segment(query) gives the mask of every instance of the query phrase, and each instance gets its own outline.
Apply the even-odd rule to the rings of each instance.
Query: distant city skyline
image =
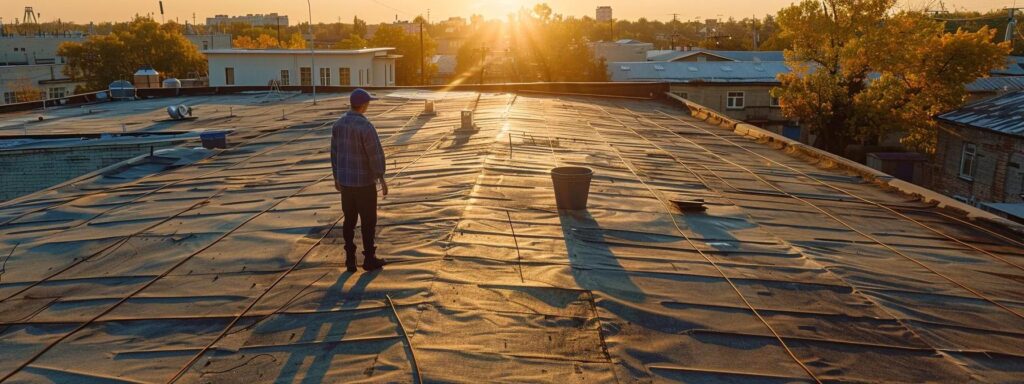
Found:
[[[634,20],[643,17],[652,20],[671,21],[675,12],[680,20],[687,21],[715,18],[726,19],[733,17],[738,19],[755,16],[760,18],[796,2],[792,0],[728,0],[713,2],[684,3],[678,0],[612,0],[608,1],[556,0],[543,1],[525,0],[438,0],[420,1],[378,0],[361,1],[358,8],[352,7],[352,2],[332,0],[311,0],[314,22],[350,22],[355,15],[371,23],[390,22],[396,19],[410,20],[419,15],[427,16],[429,10],[431,21],[437,21],[456,16],[466,18],[473,14],[481,14],[488,18],[503,18],[521,7],[532,8],[534,4],[545,2],[558,14],[569,16],[594,16],[596,7],[607,5],[613,8],[614,18]],[[25,5],[32,5],[44,22],[60,20],[80,23],[129,20],[136,15],[152,14],[160,21],[158,0],[78,0],[40,1],[24,0],[18,3],[12,0],[0,5],[0,16],[4,24],[13,24],[16,18],[21,20]],[[277,12],[289,16],[292,25],[306,22],[309,18],[306,2],[301,0],[222,0],[218,1],[198,0],[164,0],[165,18],[182,22],[195,20],[200,24],[216,14],[239,15]],[[1012,6],[1014,0],[944,0],[946,8],[952,10],[985,11]],[[918,9],[938,6],[938,0],[899,0],[900,7]]]

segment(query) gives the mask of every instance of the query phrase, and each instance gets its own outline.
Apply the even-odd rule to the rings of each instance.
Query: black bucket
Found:
[[[583,167],[559,167],[551,169],[551,174],[554,187],[557,209],[576,210],[586,209],[589,192],[589,188],[593,173],[591,169]]]

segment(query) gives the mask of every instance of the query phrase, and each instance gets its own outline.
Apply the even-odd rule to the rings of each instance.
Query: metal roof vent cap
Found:
[[[181,81],[175,78],[168,78],[164,80],[163,79],[162,86],[164,88],[181,88],[182,86]]]
[[[461,111],[461,129],[467,130],[471,130],[474,128],[473,115],[473,110],[466,109]]]

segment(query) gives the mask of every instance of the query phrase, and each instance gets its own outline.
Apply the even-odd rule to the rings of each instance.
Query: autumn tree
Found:
[[[339,48],[344,49],[359,49],[366,48],[370,42],[358,35],[354,34],[350,34],[347,38],[342,40],[339,44]]]
[[[205,74],[207,70],[207,61],[197,48],[178,31],[161,28],[159,24],[150,19],[138,18],[131,22],[114,26],[112,33],[105,35],[93,35],[81,43],[73,42],[61,43],[57,55],[68,59],[63,73],[71,77],[84,79],[87,90],[97,90],[106,88],[108,84],[116,80],[130,78],[137,69],[149,65],[168,77],[184,77],[196,74]]]
[[[849,144],[874,142],[883,137],[899,136],[908,148],[926,151],[934,150],[937,127],[931,116],[958,106],[966,99],[965,85],[1004,64],[1008,46],[992,42],[994,30],[982,28],[975,32],[944,32],[942,23],[915,12],[893,12],[894,0],[806,0],[779,12],[780,38],[792,40],[792,48],[785,51],[786,60],[793,72],[779,76],[782,86],[772,92],[780,99],[784,114],[798,120],[803,127],[816,137],[815,146],[841,155]]]
[[[45,96],[45,91],[41,88],[33,84],[33,82],[28,79],[18,79],[11,82],[8,87],[13,94],[14,94],[15,102],[26,102],[42,100]]]
[[[369,46],[376,47],[395,47],[395,53],[403,56],[395,61],[395,77],[396,85],[413,85],[420,84],[420,63],[421,55],[419,34],[408,34],[400,27],[383,23],[374,34],[373,38],[369,42]],[[437,42],[424,31],[424,48],[423,57],[428,58],[435,54]],[[424,78],[429,79],[436,71],[436,66],[425,59]]]
[[[265,34],[261,34],[255,39],[245,35],[235,37],[232,42],[232,46],[237,49],[269,49],[273,48],[288,49],[302,49],[307,47],[307,42],[299,33],[294,33],[286,40],[280,41],[275,37]]]

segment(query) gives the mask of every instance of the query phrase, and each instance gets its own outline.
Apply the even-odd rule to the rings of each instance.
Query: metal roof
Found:
[[[613,62],[606,65],[613,81],[655,81],[684,83],[693,82],[729,83],[742,82],[773,83],[778,82],[776,75],[791,72],[784,62],[739,62],[725,61],[703,62]]]
[[[981,129],[985,129],[1012,135],[1024,136],[1024,91],[1015,91],[1003,95],[973,103],[956,110],[942,114],[936,117],[940,120]]]
[[[1024,76],[1024,56],[1008,56],[1006,60],[1006,67],[993,70],[990,73],[994,75],[1009,76]]]
[[[785,61],[783,51],[734,51],[714,50],[697,49],[686,51],[668,51],[648,57],[648,61],[673,61],[678,60],[701,53],[713,55],[736,61]]]
[[[966,85],[966,90],[973,93],[986,92],[998,92],[1024,90],[1024,76],[1003,76],[999,77],[990,77],[980,78]]]

